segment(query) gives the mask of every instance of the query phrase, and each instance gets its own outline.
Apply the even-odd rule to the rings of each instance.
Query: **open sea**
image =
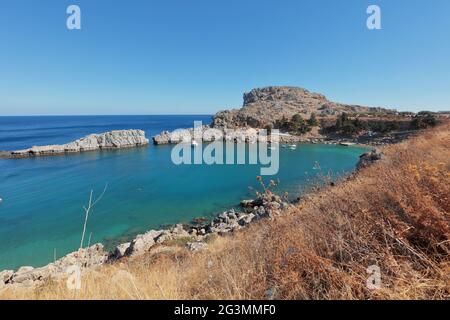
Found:
[[[28,266],[40,267],[52,261],[56,251],[56,259],[79,248],[84,219],[83,206],[87,204],[91,188],[96,197],[108,183],[105,195],[95,207],[88,222],[86,240],[90,237],[90,244],[100,242],[111,248],[116,244],[127,241],[137,234],[171,224],[188,222],[197,217],[209,217],[235,206],[243,199],[254,198],[258,183],[255,178],[260,174],[260,165],[174,165],[171,160],[172,146],[151,146],[113,151],[101,151],[61,156],[21,159],[0,159],[0,225],[0,270]],[[13,150],[26,148],[36,145],[63,144],[90,134],[122,129],[143,129],[149,139],[164,130],[192,127],[194,120],[201,120],[205,124],[210,124],[211,116],[76,116],[0,117],[0,150]],[[294,150],[280,147],[280,169],[278,175],[270,179],[279,179],[280,183],[276,190],[279,194],[288,191],[291,197],[296,197],[321,175],[331,174],[336,177],[353,171],[360,155],[366,148],[316,144],[301,144]],[[314,168],[317,161],[321,169]]]

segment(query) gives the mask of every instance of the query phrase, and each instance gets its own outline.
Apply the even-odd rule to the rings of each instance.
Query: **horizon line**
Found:
[[[76,117],[103,116],[212,116],[215,114],[208,114],[198,113],[185,114],[182,113],[178,114],[41,114],[19,115],[0,115],[0,117]]]

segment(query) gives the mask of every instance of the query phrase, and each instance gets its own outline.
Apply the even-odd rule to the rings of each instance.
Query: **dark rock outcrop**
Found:
[[[383,159],[384,158],[384,154],[375,149],[370,152],[365,153],[361,155],[359,160],[357,164],[357,170],[367,167],[376,162]]]

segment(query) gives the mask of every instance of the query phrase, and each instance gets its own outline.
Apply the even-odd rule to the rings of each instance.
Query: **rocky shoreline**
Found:
[[[254,200],[245,200],[241,202],[242,211],[233,209],[223,212],[209,222],[198,220],[188,225],[178,224],[168,229],[148,231],[135,237],[132,241],[118,245],[110,252],[105,251],[104,246],[99,243],[69,254],[43,267],[35,268],[28,266],[24,266],[15,271],[7,270],[0,272],[0,290],[7,288],[28,287],[36,286],[50,279],[63,279],[69,276],[68,270],[76,266],[83,270],[94,268],[108,263],[112,263],[125,258],[133,259],[146,253],[158,247],[172,247],[171,243],[178,242],[184,243],[190,251],[198,251],[206,248],[208,239],[214,236],[223,236],[244,228],[253,222],[266,218],[272,218],[276,215],[281,214],[282,210],[292,205],[279,196],[268,192]]]
[[[99,150],[118,149],[138,147],[148,145],[149,141],[145,136],[145,132],[141,130],[116,130],[99,134],[92,134],[72,142],[61,145],[35,146],[24,150],[8,151],[0,151],[0,158],[22,158],[42,156],[62,155],[67,154]]]
[[[167,131],[164,131],[152,138],[154,145],[160,145],[184,143],[203,142],[211,142],[218,141],[240,143],[255,143],[259,141],[267,142],[292,143],[302,142],[305,143],[317,143],[338,144],[341,142],[347,140],[341,139],[334,140],[324,136],[301,136],[284,133],[272,134],[272,136],[268,135],[266,130],[259,128],[238,128],[234,129],[214,128],[207,126],[203,126],[200,128],[179,129],[171,132]]]
[[[163,145],[183,143],[205,142],[208,143],[216,141],[243,143],[254,143],[261,141],[270,143],[275,142],[283,144],[296,143],[324,144],[350,146],[350,145],[365,146],[381,146],[399,142],[409,137],[413,132],[409,132],[398,135],[395,134],[369,137],[350,137],[335,135],[322,135],[318,134],[314,135],[310,134],[306,135],[295,135],[287,133],[283,133],[273,134],[274,142],[271,136],[266,136],[266,130],[259,128],[246,128],[228,129],[214,128],[207,126],[203,126],[198,130],[196,135],[194,135],[195,129],[191,128],[187,129],[179,129],[171,132],[167,131],[163,131],[158,135],[152,137],[153,145]]]
[[[361,146],[371,146],[375,147],[393,144],[403,141],[419,133],[414,130],[394,132],[383,134],[375,134],[368,136],[348,136],[336,134],[323,134],[315,132],[299,135],[281,132],[273,133],[274,141],[271,136],[267,134],[265,129],[248,127],[232,129],[216,128],[204,125],[194,137],[194,128],[173,130],[172,132],[164,131],[157,135],[152,137],[153,145],[161,145],[183,143],[193,143],[194,140],[198,142],[202,141],[207,143],[220,140],[224,142],[233,141],[236,143],[254,143],[261,141],[270,143],[275,142],[283,144],[297,143],[322,144],[350,146],[352,145]]]

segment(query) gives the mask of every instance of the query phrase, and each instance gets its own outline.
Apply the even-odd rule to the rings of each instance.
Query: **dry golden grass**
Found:
[[[310,194],[299,204],[271,221],[265,220],[253,225],[248,229],[229,237],[219,237],[212,241],[207,250],[199,253],[191,253],[182,248],[142,257],[132,261],[126,260],[113,265],[107,265],[83,275],[82,290],[69,291],[64,282],[49,282],[33,290],[7,290],[0,294],[0,299],[264,299],[268,298],[283,299],[448,299],[450,291],[449,235],[450,189],[450,125],[447,123],[400,144],[385,148],[387,159],[363,170],[345,181]],[[366,285],[367,267],[376,264],[381,268],[382,288],[377,290],[369,290]]]

